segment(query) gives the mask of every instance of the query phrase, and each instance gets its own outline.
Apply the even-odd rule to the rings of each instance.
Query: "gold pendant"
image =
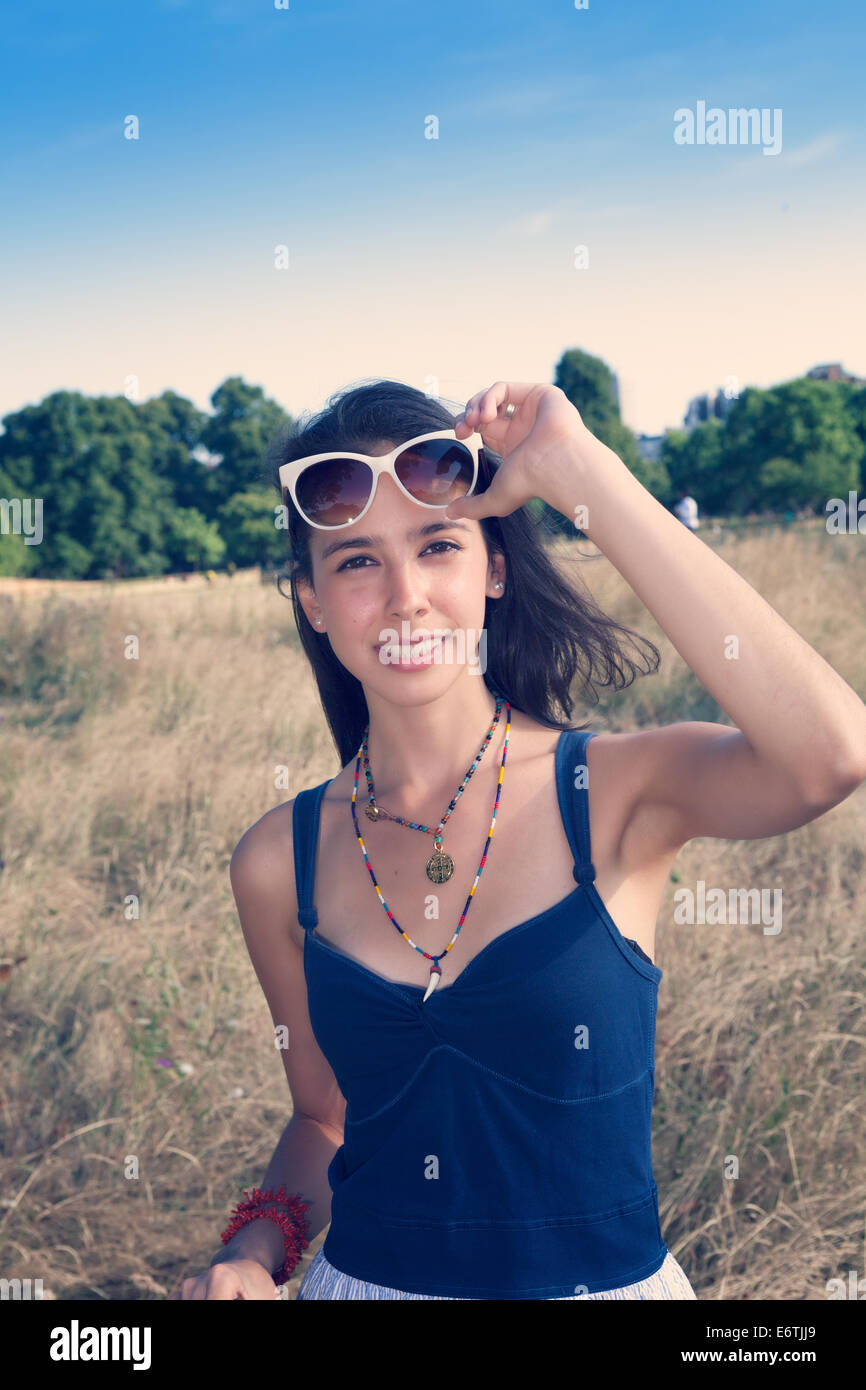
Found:
[[[450,879],[454,871],[454,862],[450,855],[441,850],[437,846],[427,863],[426,872],[429,879],[435,883],[443,883]]]
[[[379,808],[373,805],[368,805],[365,810],[365,815],[372,821],[376,821],[379,817]]]

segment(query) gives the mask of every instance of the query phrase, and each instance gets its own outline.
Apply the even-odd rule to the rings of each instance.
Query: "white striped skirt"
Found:
[[[311,1262],[301,1283],[297,1297],[302,1301],[337,1299],[341,1300],[392,1299],[432,1299],[448,1301],[474,1301],[404,1291],[367,1282],[341,1272],[330,1265],[321,1247]],[[625,1286],[597,1292],[566,1296],[553,1301],[628,1299],[653,1300],[696,1300],[696,1295],[685,1273],[669,1250],[660,1268],[647,1278]]]

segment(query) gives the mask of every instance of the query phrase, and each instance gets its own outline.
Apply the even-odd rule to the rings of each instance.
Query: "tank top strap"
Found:
[[[586,748],[589,740],[597,735],[593,731],[563,730],[556,747],[556,769],[557,791],[565,829],[574,858],[573,876],[578,884],[592,883],[595,878],[595,870],[591,857],[588,792],[588,766],[586,762]]]
[[[316,787],[303,790],[296,795],[293,806],[293,845],[296,892],[298,905],[298,922],[307,932],[317,926],[317,911],[312,901],[321,806],[323,795],[329,783],[325,781]]]

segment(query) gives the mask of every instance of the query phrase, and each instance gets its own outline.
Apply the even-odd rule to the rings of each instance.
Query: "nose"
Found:
[[[389,577],[390,583],[388,597],[390,619],[409,620],[427,614],[430,610],[421,568],[412,555],[405,559],[389,563]]]
[[[384,569],[385,609],[389,623],[422,618],[431,611],[427,596],[429,570],[425,575],[425,563],[418,558],[417,544],[399,539],[399,533],[409,520],[416,524],[420,509],[411,504],[407,507],[405,498],[393,478],[385,474],[379,477],[378,485],[379,493],[371,508],[371,513],[377,502],[392,504],[386,509],[383,505],[379,510],[379,529],[394,534],[394,549],[388,547],[381,559]]]

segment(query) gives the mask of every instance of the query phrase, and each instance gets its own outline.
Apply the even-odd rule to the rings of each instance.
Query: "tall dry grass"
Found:
[[[47,1297],[150,1300],[167,1296],[182,1276],[206,1268],[240,1190],[258,1185],[289,1112],[289,1097],[268,1011],[245,950],[228,879],[228,859],[242,832],[266,810],[336,772],[336,757],[286,602],[272,588],[240,575],[213,583],[110,585],[96,591],[0,595],[0,858],[0,988],[2,999],[0,1277],[42,1278]],[[759,841],[693,840],[678,856],[659,916],[656,958],[661,967],[653,1153],[664,1236],[702,1299],[825,1299],[827,1280],[864,1267],[864,851],[865,790],[830,812],[795,832]],[[862,695],[866,690],[863,617],[866,564],[862,542],[811,528],[709,540]],[[605,558],[581,559],[574,543],[557,547],[562,565],[575,565],[608,611],[652,638],[662,650],[662,670],[591,710],[592,727],[617,731],[690,719],[727,720]],[[760,926],[675,926],[672,894],[701,878],[710,886],[783,887],[784,925],[778,937],[763,936]],[[138,660],[123,657],[130,634],[141,642]],[[289,767],[288,789],[274,789],[277,766]],[[319,1236],[296,1273],[295,1288],[323,1236]],[[724,1177],[729,1155],[739,1159],[739,1177]],[[140,916],[128,919],[124,902],[140,898]]]

